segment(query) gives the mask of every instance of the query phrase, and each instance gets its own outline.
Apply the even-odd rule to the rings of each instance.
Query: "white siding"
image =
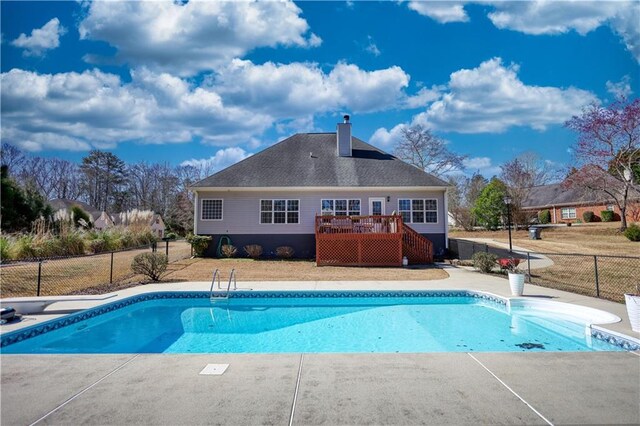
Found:
[[[447,218],[444,200],[444,191],[419,191],[393,192],[382,190],[361,192],[351,190],[347,191],[332,190],[322,191],[286,191],[270,192],[255,191],[230,192],[199,191],[196,199],[218,198],[223,199],[223,221],[201,221],[199,212],[200,206],[198,201],[196,218],[197,222],[195,228],[198,234],[204,235],[209,234],[217,235],[222,234],[311,234],[315,232],[314,227],[315,216],[321,212],[321,199],[361,199],[361,215],[369,215],[369,197],[391,198],[385,205],[385,213],[389,216],[394,210],[398,213],[398,198],[432,198],[437,200],[438,216],[438,222],[425,224],[410,224],[418,233],[445,233],[447,225]],[[299,224],[260,224],[260,199],[296,199],[300,201]]]

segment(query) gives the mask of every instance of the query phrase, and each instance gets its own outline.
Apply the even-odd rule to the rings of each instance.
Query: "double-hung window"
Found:
[[[218,220],[218,221],[223,219],[223,199],[201,199],[201,219],[204,220]]]
[[[561,211],[561,215],[562,219],[575,219],[576,217],[576,208],[562,208]]]
[[[264,199],[260,201],[260,224],[295,224],[299,223],[299,200],[283,199]]]
[[[361,199],[321,199],[321,206],[322,214],[332,215],[339,216],[359,216],[361,213]]]
[[[399,199],[398,210],[402,218],[404,223],[437,223],[438,220],[437,215],[437,199]]]

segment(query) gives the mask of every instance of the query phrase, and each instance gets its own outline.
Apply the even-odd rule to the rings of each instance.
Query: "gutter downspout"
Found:
[[[198,215],[198,205],[199,207],[198,200],[198,192],[194,190],[194,235],[198,235],[198,223],[197,219]]]
[[[444,208],[444,215],[443,213],[445,232],[445,248],[447,249],[449,248],[448,239],[448,232],[449,228],[448,221],[448,188],[446,188],[444,192],[444,200],[443,204]]]

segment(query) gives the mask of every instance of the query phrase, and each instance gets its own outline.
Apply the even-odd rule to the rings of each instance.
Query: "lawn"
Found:
[[[228,275],[232,268],[236,270],[237,281],[348,281],[371,280],[381,281],[390,280],[427,280],[444,279],[449,276],[445,271],[434,267],[402,268],[380,267],[352,267],[316,266],[315,261],[309,260],[262,260],[240,259],[188,259],[175,263],[176,270],[165,277],[163,281],[210,281],[212,273],[217,267],[221,272],[221,281],[228,280]],[[183,269],[178,267],[184,265]]]
[[[619,232],[619,223],[598,223],[561,227],[543,228],[541,240],[529,240],[528,231],[522,230],[512,233],[513,246],[521,247],[539,253],[543,253],[555,263],[550,267],[531,270],[531,278],[533,283],[562,290],[593,296],[597,296],[618,302],[624,302],[624,293],[634,291],[640,269],[640,243],[630,241]],[[482,238],[508,244],[508,232],[503,231],[450,231],[450,238]],[[617,258],[608,256],[632,256],[636,258]],[[597,260],[598,288],[596,284],[596,254]],[[575,254],[589,255],[579,256]]]
[[[512,239],[513,245],[525,248],[534,251],[544,253],[574,253],[596,255],[615,255],[640,256],[640,242],[633,242],[627,239],[619,230],[620,222],[613,222],[609,223],[595,223],[575,225],[570,227],[566,226],[543,228],[540,240],[530,240],[527,230],[512,231]],[[506,230],[494,231],[476,231],[450,230],[449,238],[489,238],[502,243],[508,243],[508,234]]]

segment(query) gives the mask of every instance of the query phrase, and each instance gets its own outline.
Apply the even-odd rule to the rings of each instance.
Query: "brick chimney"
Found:
[[[349,115],[344,115],[344,123],[337,123],[337,152],[338,156],[343,157],[352,157],[352,141],[351,124],[349,121],[350,118]]]

